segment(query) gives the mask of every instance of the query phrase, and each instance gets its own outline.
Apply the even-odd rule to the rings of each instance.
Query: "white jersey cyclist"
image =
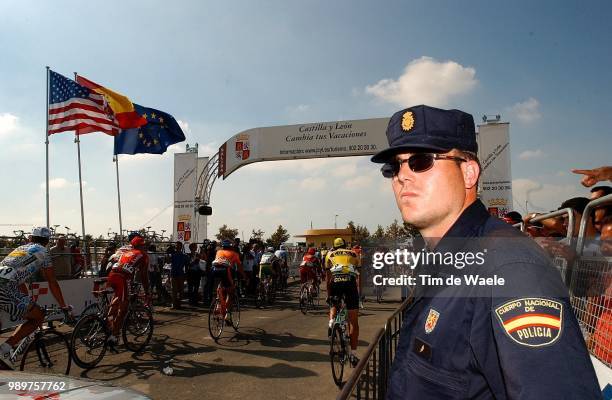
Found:
[[[24,283],[31,277],[41,268],[51,268],[51,260],[46,247],[36,243],[28,243],[28,244],[20,246],[15,249],[0,262],[0,284],[10,282],[17,285]]]
[[[289,255],[287,249],[285,245],[281,245],[279,249],[275,252],[275,256],[281,260],[286,264],[288,264],[289,259]]]
[[[23,284],[42,268],[51,268],[51,261],[46,247],[37,243],[31,242],[15,249],[0,262],[0,312],[4,312],[9,315],[11,321],[17,321],[21,319],[26,312],[28,308],[33,302],[29,295],[21,292],[18,287]],[[48,238],[50,234],[49,230],[45,227],[35,229],[32,233],[33,236],[44,237]]]

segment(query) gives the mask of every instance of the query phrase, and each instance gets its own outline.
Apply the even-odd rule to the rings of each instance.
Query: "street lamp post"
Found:
[[[334,217],[334,229],[337,229],[337,220],[338,214],[335,214]]]

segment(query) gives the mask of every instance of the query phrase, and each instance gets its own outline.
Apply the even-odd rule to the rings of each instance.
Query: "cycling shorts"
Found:
[[[220,280],[223,287],[225,288],[229,288],[233,286],[232,281],[231,281],[229,276],[228,269],[223,267],[219,268],[215,267],[213,271],[214,282],[215,281]]]
[[[19,290],[19,286],[16,282],[0,279],[0,312],[6,313],[9,317],[11,322],[19,321],[23,319],[23,315],[29,310],[30,306],[36,304],[28,294],[24,294]]]
[[[128,300],[129,290],[129,280],[127,276],[121,272],[117,272],[111,271],[108,277],[107,282],[107,286],[110,286],[114,291],[114,298],[118,298],[120,302],[124,302]]]
[[[305,283],[309,281],[309,280],[313,280],[316,279],[316,275],[315,268],[311,267],[300,267],[299,270],[301,283]]]
[[[274,274],[274,270],[272,265],[270,264],[260,264],[259,274],[259,278],[261,279],[265,276],[270,276]]]
[[[344,275],[334,275],[331,279],[330,290],[329,297],[339,297],[344,296],[346,306],[348,310],[355,310],[359,308],[359,297],[357,283],[355,276],[342,274]]]

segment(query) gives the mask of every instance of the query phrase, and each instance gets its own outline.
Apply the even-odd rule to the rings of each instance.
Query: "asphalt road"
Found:
[[[323,307],[304,315],[299,311],[297,301],[298,286],[291,286],[287,295],[279,298],[274,306],[261,310],[248,304],[242,309],[239,333],[227,328],[217,344],[208,333],[207,308],[186,308],[180,312],[157,306],[155,313],[156,325],[152,342],[147,351],[140,355],[124,351],[118,354],[107,353],[100,365],[88,371],[82,370],[73,364],[71,376],[91,378],[138,390],[155,399],[287,399],[334,399],[338,391],[332,380],[329,358],[329,340],[327,336],[327,309]],[[360,314],[360,333],[359,354],[363,353],[375,333],[399,304],[399,293],[388,293],[383,303],[367,302]],[[173,367],[173,374],[168,376],[161,371],[166,366]]]

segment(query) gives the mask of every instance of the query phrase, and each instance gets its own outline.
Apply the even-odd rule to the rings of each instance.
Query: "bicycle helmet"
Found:
[[[333,247],[336,248],[341,248],[346,246],[346,243],[344,239],[340,238],[336,238],[333,243]]]
[[[282,250],[286,251],[287,250],[287,246],[285,245],[280,245],[279,249]]]
[[[37,227],[35,228],[34,228],[31,234],[31,236],[35,237],[46,238],[46,239],[50,238],[51,234],[49,228],[45,227]]]
[[[266,252],[274,252],[274,248],[270,246],[266,248]]]
[[[137,235],[138,236],[134,236],[130,241],[130,244],[134,247],[141,246],[145,244],[145,241],[141,236]]]
[[[128,233],[128,241],[130,242],[136,237],[142,237],[140,233],[136,231],[135,231]]]
[[[233,248],[234,246],[234,244],[232,240],[228,239],[225,239],[221,241],[221,247],[225,249],[229,248]]]
[[[312,247],[310,247],[307,252],[307,254],[312,255],[316,254],[315,253],[315,249]]]

